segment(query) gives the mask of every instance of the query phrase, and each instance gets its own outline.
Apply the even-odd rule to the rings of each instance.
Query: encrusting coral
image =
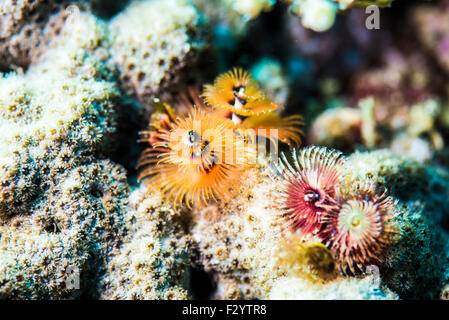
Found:
[[[163,221],[155,218],[148,223],[140,217],[152,205],[144,201],[140,207],[134,202],[128,205],[129,188],[126,172],[123,167],[108,160],[97,160],[113,156],[118,143],[117,130],[122,102],[119,96],[120,92],[113,80],[115,71],[108,63],[109,36],[106,24],[89,13],[80,11],[68,21],[70,25],[63,28],[52,46],[22,74],[6,74],[0,80],[0,126],[1,130],[0,211],[1,230],[0,245],[0,294],[1,298],[36,299],[98,297],[109,298],[188,298],[187,289],[180,284],[187,282],[189,254],[187,237],[184,245],[179,239],[179,249],[173,250],[173,241],[177,241],[170,223],[169,230],[146,234],[136,230],[135,225],[153,225],[156,231]],[[138,268],[134,274],[128,268],[121,273],[122,259],[130,254],[129,247],[135,253],[134,262],[139,252],[132,246],[140,246],[142,238],[148,245],[148,251],[158,261],[166,261],[158,270],[151,263],[147,282],[141,281]],[[123,279],[119,286],[129,283],[134,289],[124,293],[115,286],[116,279]],[[165,241],[167,245],[160,250],[155,246]],[[178,267],[180,276],[174,276]]]
[[[279,242],[276,225],[276,210],[271,206],[273,188],[266,167],[248,169],[248,176],[237,189],[236,196],[228,202],[220,204],[212,204],[208,207],[200,209],[194,208],[192,216],[193,222],[191,233],[193,238],[197,244],[199,253],[196,262],[199,268],[212,275],[217,288],[212,294],[213,298],[221,299],[236,298],[243,299],[266,298],[271,288],[272,282],[283,274],[275,260]]]
[[[125,172],[121,167],[108,161],[100,161],[79,166],[71,170],[66,170],[55,179],[54,184],[42,195],[41,202],[25,215],[17,215],[3,222],[0,230],[0,297],[22,299],[79,298],[83,296],[98,297],[98,279],[106,270],[106,264],[114,251],[119,246],[126,227],[123,221],[123,214],[128,194]],[[73,286],[68,282],[73,279]]]
[[[33,58],[41,49],[46,44],[41,40],[44,36],[44,28],[52,29],[48,23],[51,17],[54,12],[64,8],[62,1],[32,1],[28,0],[16,1],[7,0],[0,3],[0,12],[1,16],[0,23],[0,67],[5,68],[16,67],[27,68]],[[59,24],[53,20],[53,26]],[[57,27],[61,28],[60,23]]]
[[[0,220],[2,224],[0,295],[5,298],[74,298],[83,295],[95,297],[98,293],[98,280],[113,249],[118,247],[124,228],[121,217],[127,200],[128,186],[123,168],[106,160],[95,159],[112,153],[119,100],[117,87],[110,79],[107,65],[94,53],[104,50],[106,35],[105,26],[93,16],[87,13],[81,13],[71,21],[70,27],[62,30],[56,46],[45,53],[40,62],[29,67],[25,74],[4,74],[0,80],[0,126],[1,130],[0,181]],[[70,270],[77,270],[82,290],[66,285]]]
[[[105,63],[96,57],[93,53],[103,49],[102,45],[105,35],[105,26],[89,14],[82,14],[67,29],[67,33],[56,47],[48,52],[42,62],[29,68],[25,75],[11,74],[0,78],[0,125],[3,133],[0,139],[1,147],[0,179],[2,187],[0,193],[0,217],[10,216],[18,212],[26,212],[33,204],[39,200],[39,196],[58,174],[73,167],[77,164],[92,160],[94,155],[107,154],[114,137],[119,93],[113,81],[105,81],[109,77]]]
[[[186,232],[188,222],[169,206],[163,203],[161,198],[153,193],[150,197],[146,196],[146,189],[142,187],[131,192],[126,214],[123,218],[125,223],[128,227],[128,234],[122,239],[124,243],[120,249],[115,252],[114,256],[109,263],[107,273],[101,282],[102,292],[101,299],[186,299],[191,298],[190,285],[190,270],[194,253],[193,239]]]
[[[41,55],[50,47],[54,47],[54,40],[61,36],[61,32],[70,21],[80,13],[80,10],[87,11],[95,11],[96,6],[102,6],[108,0],[18,0],[5,0],[0,3],[0,70],[25,70],[32,64],[36,63]],[[114,1],[118,3],[122,1]]]
[[[212,55],[210,46],[206,42],[207,37],[205,33],[204,23],[198,10],[187,0],[149,0],[145,1],[134,1],[121,13],[112,19],[110,26],[112,42],[111,50],[112,60],[117,66],[120,72],[120,79],[125,90],[130,94],[138,97],[139,101],[148,104],[155,96],[162,98],[165,92],[176,89],[188,80],[191,73],[199,73],[195,66],[199,65],[208,55]]]

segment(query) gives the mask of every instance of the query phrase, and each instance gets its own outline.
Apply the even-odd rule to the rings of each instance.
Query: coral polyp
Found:
[[[175,118],[170,129],[162,129],[158,131],[158,140],[143,152],[138,165],[142,170],[139,175],[139,180],[148,178],[149,190],[159,190],[165,198],[173,201],[175,207],[184,201],[190,208],[194,203],[201,207],[207,204],[209,199],[225,199],[230,193],[230,187],[237,184],[241,179],[247,166],[251,163],[253,155],[252,148],[246,144],[245,139],[236,133],[231,122],[214,116],[196,108],[192,108],[188,116]],[[150,142],[151,135],[141,140]]]
[[[333,198],[336,193],[336,189],[342,182],[342,171],[343,159],[340,152],[321,147],[316,147],[312,146],[304,149],[298,152],[295,148],[293,152],[293,164],[290,164],[284,153],[278,165],[274,166],[275,180],[280,186],[278,202],[278,206],[281,212],[280,219],[283,231],[290,230],[294,232],[299,229],[304,235],[313,234],[317,234],[322,228],[322,224],[321,217],[329,212],[334,204]]]
[[[398,232],[392,219],[396,216],[396,201],[387,196],[385,192],[377,194],[373,183],[366,182],[359,184],[351,190],[343,190],[338,197],[338,206],[331,211],[323,220],[326,226],[322,233],[324,240],[331,251],[338,264],[340,271],[344,274],[349,275],[353,275],[365,272],[366,267],[370,265],[378,265],[382,263],[386,250],[393,241]]]

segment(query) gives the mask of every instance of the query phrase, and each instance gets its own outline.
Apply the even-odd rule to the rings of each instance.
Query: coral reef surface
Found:
[[[449,299],[449,283],[449,0],[431,2],[380,0],[0,0],[0,299],[352,299],[375,300],[418,299]]]

